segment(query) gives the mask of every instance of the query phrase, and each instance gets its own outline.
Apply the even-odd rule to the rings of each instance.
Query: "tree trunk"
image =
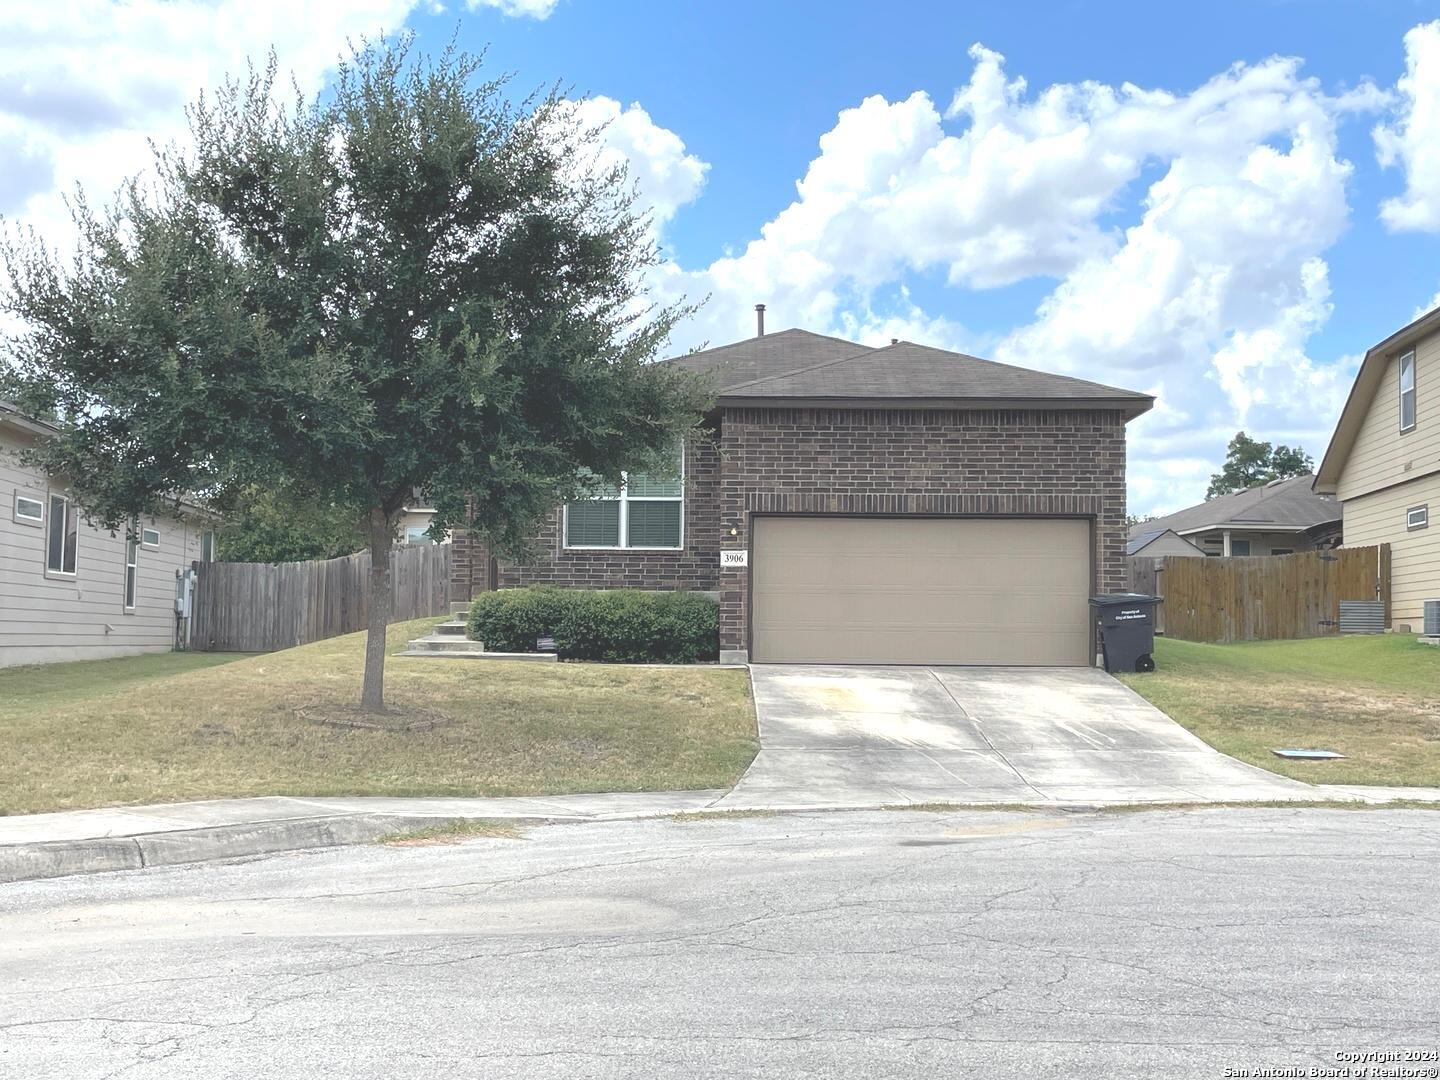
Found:
[[[367,635],[361,707],[365,712],[384,712],[384,671],[387,629],[393,606],[392,578],[390,560],[393,543],[393,533],[390,520],[383,508],[377,507],[371,510],[369,518],[369,533],[371,561]]]

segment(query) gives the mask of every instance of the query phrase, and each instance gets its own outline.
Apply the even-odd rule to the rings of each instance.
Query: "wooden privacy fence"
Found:
[[[271,651],[365,629],[368,617],[370,554],[366,552],[334,559],[272,564],[212,562],[196,564],[197,579],[189,647],[202,651]],[[392,621],[444,614],[448,611],[451,545],[398,546],[390,554],[394,597]]]
[[[1340,601],[1381,601],[1385,626],[1390,620],[1390,545],[1384,545],[1298,553],[1293,555],[1221,558],[1166,556],[1160,574],[1166,636],[1195,641],[1224,642],[1314,637],[1339,634]]]
[[[1127,591],[1156,596],[1163,596],[1163,570],[1160,565],[1164,557],[1142,556],[1127,556]],[[1166,633],[1164,604],[1157,605],[1155,628],[1157,633]]]
[[[1161,559],[1144,556],[1129,556],[1127,560],[1127,591],[1161,596],[1158,583],[1164,575],[1159,566]]]

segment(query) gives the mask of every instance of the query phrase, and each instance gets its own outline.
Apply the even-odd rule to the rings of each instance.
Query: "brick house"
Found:
[[[461,594],[542,583],[585,588],[686,589],[710,593],[720,600],[722,660],[817,663],[1089,664],[1095,651],[1087,598],[1126,586],[1125,424],[1154,404],[1146,395],[904,342],[877,349],[801,330],[787,330],[667,361],[708,375],[717,394],[702,437],[686,446],[679,483],[631,475],[621,491],[556,510],[536,540],[545,557],[527,566],[498,562],[462,531],[454,535],[456,584]]]

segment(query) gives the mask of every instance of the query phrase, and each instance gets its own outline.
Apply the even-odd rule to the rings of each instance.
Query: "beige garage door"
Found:
[[[1041,665],[1084,665],[1090,663],[1089,596],[1091,585],[1090,528],[1088,521],[1071,519],[911,519],[838,517],[758,517],[754,523],[752,567],[752,657],[756,662]]]

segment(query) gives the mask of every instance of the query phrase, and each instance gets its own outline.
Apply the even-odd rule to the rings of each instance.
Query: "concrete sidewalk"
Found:
[[[784,798],[769,805],[747,798],[741,805],[723,790],[490,798],[294,797],[282,796],[214,800],[0,817],[0,883],[78,874],[182,864],[370,842],[390,834],[462,819],[489,819],[560,823],[643,818],[701,811],[841,809],[859,810],[901,807],[921,800],[888,797],[843,807],[830,803],[806,807]],[[1288,800],[1378,804],[1407,800],[1440,803],[1440,788],[1367,787],[1334,785],[1299,785],[1287,793]],[[1148,790],[1117,787],[1104,798],[1068,803],[1036,797],[1024,801],[1039,808],[1084,810],[1126,805],[1167,805],[1177,800],[1156,798]],[[1010,804],[1015,800],[977,795],[967,805]]]
[[[177,864],[367,842],[391,834],[461,819],[500,819],[545,822],[574,822],[657,816],[705,809],[724,795],[723,789],[675,792],[614,793],[506,798],[266,797],[213,800],[0,817],[0,882]]]

